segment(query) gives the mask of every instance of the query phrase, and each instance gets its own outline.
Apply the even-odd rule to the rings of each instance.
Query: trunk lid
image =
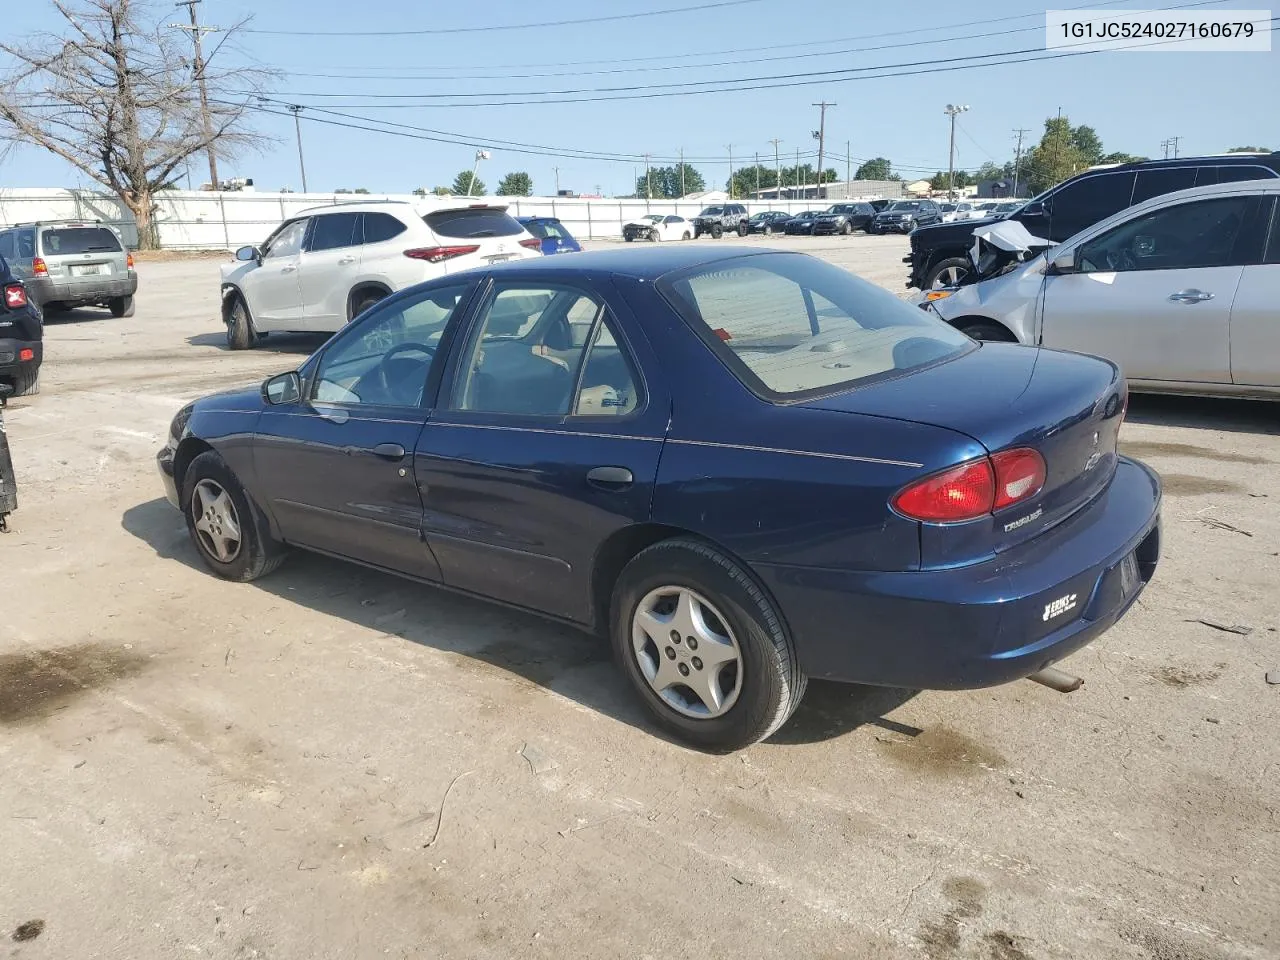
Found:
[[[446,273],[454,273],[473,268],[490,266],[510,260],[518,260],[542,255],[540,241],[537,248],[522,246],[521,241],[535,239],[507,210],[506,205],[495,205],[481,201],[467,206],[439,208],[425,214],[423,220],[442,248],[474,249],[466,252],[449,256],[441,261]]]
[[[875,415],[946,428],[975,439],[991,453],[1024,446],[1036,450],[1046,461],[1046,480],[1039,494],[975,520],[952,524],[921,524],[922,560],[927,567],[968,563],[1025,542],[1068,519],[1107,487],[1116,468],[1116,441],[1127,397],[1127,387],[1115,365],[1097,358],[1021,345],[988,343],[962,357],[897,378],[810,402],[816,408]]]

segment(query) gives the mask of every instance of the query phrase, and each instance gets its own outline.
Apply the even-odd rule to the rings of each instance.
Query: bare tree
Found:
[[[63,33],[45,32],[15,40],[0,41],[0,50],[10,58],[11,68],[0,74],[0,143],[26,143],[50,151],[114,193],[134,215],[142,248],[156,246],[154,194],[175,186],[188,159],[214,144],[223,157],[256,144],[259,139],[248,129],[247,112],[272,74],[261,68],[210,69],[210,64],[244,23],[222,30],[220,44],[200,61],[193,60],[189,36],[166,26],[149,0],[54,0],[53,5],[67,23]],[[201,79],[209,92],[207,113],[202,112]]]

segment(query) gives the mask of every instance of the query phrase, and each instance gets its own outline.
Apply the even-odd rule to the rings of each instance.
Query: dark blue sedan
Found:
[[[795,711],[809,677],[918,688],[972,688],[1029,676],[1098,637],[1128,610],[1155,570],[1159,551],[1160,481],[1150,469],[1115,452],[1128,389],[1116,366],[1103,360],[1017,345],[976,343],[923,312],[836,267],[797,253],[674,246],[525,261],[440,278],[387,297],[348,325],[296,371],[277,375],[256,389],[207,397],[179,411],[158,461],[169,497],[184,514],[200,557],[219,576],[246,582],[273,570],[291,547],[310,549],[530,610],[608,635],[624,673],[660,725],[702,748],[727,751],[767,737]]]
[[[527,216],[517,218],[529,233],[541,241],[541,251],[545,256],[561,253],[580,252],[582,248],[561,221],[554,217],[536,216]]]

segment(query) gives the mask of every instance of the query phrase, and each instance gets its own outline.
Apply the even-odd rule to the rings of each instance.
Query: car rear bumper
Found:
[[[134,295],[138,285],[137,274],[131,272],[125,277],[95,276],[78,278],[62,277],[41,277],[27,280],[26,284],[39,304],[64,303],[70,306],[99,303],[110,299]]]
[[[8,379],[23,371],[38,368],[42,361],[42,342],[0,337],[0,378]],[[24,351],[30,351],[30,358],[23,359]]]
[[[1122,457],[1106,494],[1055,530],[984,563],[943,570],[912,572],[845,571],[764,564],[754,565],[788,620],[803,669],[810,677],[921,689],[968,689],[994,685],[1025,677],[1063,658],[1099,637],[1125,614],[1154,573],[1159,558],[1161,489],[1157,474],[1139,462]]]

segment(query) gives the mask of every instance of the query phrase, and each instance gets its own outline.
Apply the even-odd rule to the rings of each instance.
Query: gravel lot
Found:
[[[1027,682],[967,694],[877,690],[813,683],[803,707],[774,740],[730,757],[705,757],[655,736],[598,642],[544,622],[318,557],[298,556],[268,580],[237,586],[205,574],[160,486],[151,457],[183,401],[292,367],[320,340],[274,336],[266,350],[228,353],[217,318],[216,261],[142,263],[138,315],[121,321],[86,309],[49,323],[42,395],[12,404],[7,418],[21,486],[14,531],[0,541],[6,600],[0,620],[0,932],[10,956],[26,958],[705,957],[1223,960],[1280,956],[1280,690],[1263,679],[1280,665],[1275,599],[1280,578],[1280,440],[1276,408],[1261,404],[1135,399],[1121,444],[1165,474],[1165,554],[1156,580],[1118,628],[1064,664],[1088,682],[1067,696]],[[774,239],[771,245],[809,249],[902,293],[904,238]]]

